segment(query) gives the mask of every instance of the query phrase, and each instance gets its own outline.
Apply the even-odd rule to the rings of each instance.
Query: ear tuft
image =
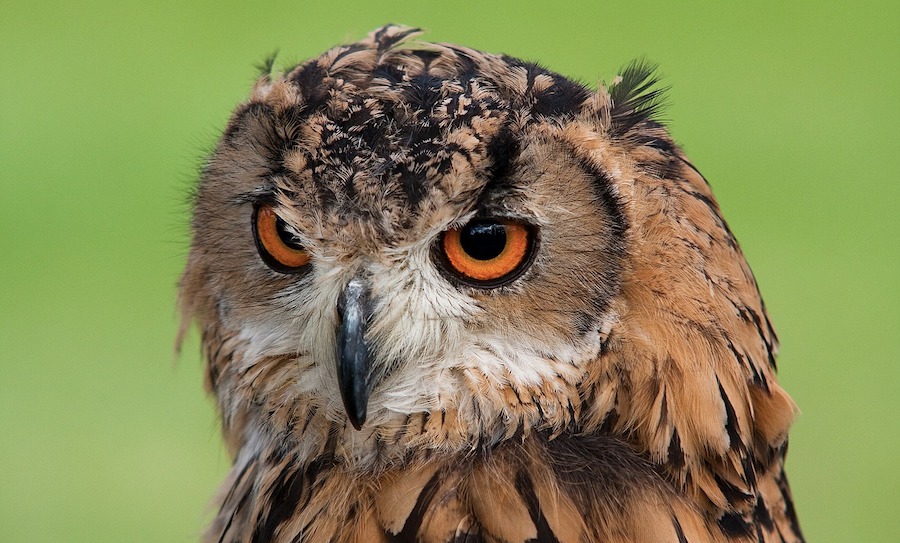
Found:
[[[624,137],[634,128],[647,123],[659,124],[659,115],[664,103],[664,97],[667,87],[657,87],[660,78],[655,74],[657,66],[642,59],[630,62],[615,79],[609,90],[610,98],[612,103],[610,132],[611,136],[619,138]]]

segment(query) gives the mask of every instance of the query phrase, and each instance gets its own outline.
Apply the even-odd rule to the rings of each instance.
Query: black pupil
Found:
[[[503,224],[494,222],[474,222],[465,226],[460,232],[460,243],[465,253],[477,260],[490,260],[500,255],[506,246],[507,241],[506,228]]]
[[[276,220],[276,231],[281,241],[288,247],[295,250],[304,250],[303,246],[297,241],[293,233],[288,228],[287,224],[279,217]]]

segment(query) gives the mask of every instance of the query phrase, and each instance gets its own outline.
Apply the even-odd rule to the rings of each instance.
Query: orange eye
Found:
[[[257,248],[264,262],[273,269],[282,273],[299,273],[309,264],[309,254],[297,240],[295,235],[289,230],[287,225],[274,211],[271,206],[262,205],[255,208],[253,219],[253,229]]]
[[[533,229],[523,224],[505,219],[475,219],[461,228],[446,230],[440,241],[440,250],[448,268],[461,280],[469,285],[489,288],[503,285],[517,278],[527,267],[533,253]]]

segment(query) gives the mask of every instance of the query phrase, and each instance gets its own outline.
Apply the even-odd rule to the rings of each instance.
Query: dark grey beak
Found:
[[[338,381],[343,403],[350,422],[359,431],[367,417],[367,404],[372,387],[371,364],[371,353],[369,345],[364,338],[370,313],[368,286],[361,278],[353,278],[346,286],[338,301],[338,309],[339,325],[337,335],[338,363],[337,369]]]

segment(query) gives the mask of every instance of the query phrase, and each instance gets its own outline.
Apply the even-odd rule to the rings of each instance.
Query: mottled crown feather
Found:
[[[292,67],[275,78],[270,73],[274,58],[267,59],[249,102],[238,108],[222,140],[226,142],[252,123],[261,123],[260,146],[268,151],[274,174],[287,170],[370,171],[367,184],[377,183],[385,194],[397,195],[390,200],[408,210],[415,208],[429,190],[427,181],[446,174],[460,157],[489,177],[498,178],[516,152],[517,143],[510,133],[520,134],[535,122],[558,124],[582,116],[597,124],[604,124],[611,137],[627,139],[629,131],[654,121],[661,98],[649,65],[643,62],[629,65],[611,88],[611,94],[596,93],[584,85],[532,63],[503,55],[491,54],[451,44],[430,44],[411,41],[421,30],[389,24],[369,34],[366,40],[333,48],[322,55]],[[348,173],[320,190],[323,206],[355,201],[355,195],[347,192],[353,174]],[[663,132],[659,139],[659,146],[672,146]]]
[[[553,116],[578,114],[585,105],[585,101],[592,93],[588,87],[544,68],[539,64],[504,55],[491,54],[451,44],[440,44],[410,41],[423,33],[422,29],[389,24],[370,33],[366,39],[352,44],[339,46],[318,57],[286,69],[283,78],[296,84],[305,95],[322,100],[327,92],[342,89],[347,82],[359,91],[372,85],[401,92],[404,98],[413,98],[409,105],[414,109],[435,106],[436,90],[453,82],[463,88],[474,79],[479,81],[484,92],[492,92],[511,106],[529,108],[534,115]],[[659,111],[665,89],[657,88],[658,79],[654,74],[656,66],[646,61],[634,61],[623,68],[610,87],[612,122],[620,134],[641,121],[654,119]],[[273,53],[259,65],[262,86],[271,81],[275,57]],[[310,100],[307,109],[322,104],[316,100]]]
[[[591,92],[587,87],[548,70],[537,64],[507,56],[487,53],[451,44],[415,42],[411,40],[422,33],[420,29],[388,24],[369,34],[366,40],[336,47],[317,57],[287,69],[280,79],[292,83],[308,99],[304,108],[311,109],[323,106],[326,95],[368,91],[374,96],[388,97],[391,92],[398,93],[395,99],[409,99],[409,110],[428,112],[453,93],[468,90],[474,82],[482,93],[491,94],[504,104],[517,107],[530,107],[536,115],[570,115],[578,113]],[[270,82],[273,57],[263,63],[262,86]]]

